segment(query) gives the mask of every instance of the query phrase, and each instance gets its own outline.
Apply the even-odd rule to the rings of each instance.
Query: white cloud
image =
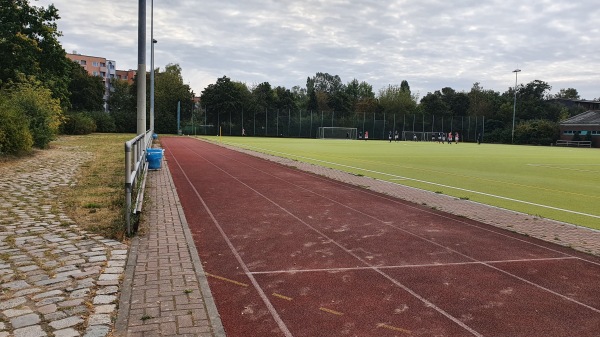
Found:
[[[272,86],[305,86],[306,78],[318,72],[337,73],[345,83],[355,78],[371,83],[375,90],[407,79],[413,90],[423,94],[449,86],[457,90],[469,90],[474,82],[480,82],[484,88],[503,91],[514,84],[514,69],[520,67],[519,82],[524,83],[537,79],[548,82],[556,93],[560,88],[577,88],[583,98],[591,99],[600,96],[598,77],[595,71],[600,65],[600,56],[597,51],[600,35],[595,20],[600,14],[600,9],[594,1],[538,0],[526,2],[513,0],[493,1],[466,0],[446,1],[308,0],[304,1],[244,0],[230,1],[154,0],[154,35],[159,42],[155,47],[155,65],[162,68],[168,63],[180,63],[184,78],[197,93],[223,75],[249,84],[269,81]],[[87,0],[39,0],[34,4],[47,6],[52,1],[60,11],[59,28],[65,35],[60,39],[66,50],[115,59],[119,68],[137,68],[137,36],[138,14],[137,1],[121,1],[97,0],[92,8]],[[149,41],[150,4],[148,0],[147,40]]]

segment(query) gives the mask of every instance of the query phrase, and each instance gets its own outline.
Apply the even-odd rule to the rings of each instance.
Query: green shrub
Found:
[[[541,120],[530,120],[519,123],[515,129],[515,143],[518,144],[541,145],[549,145],[555,142],[560,137],[560,132],[558,123],[552,121],[540,119]]]
[[[483,142],[487,143],[510,144],[511,142],[512,131],[511,129],[507,129],[497,128],[490,132],[486,131],[483,137]]]
[[[52,98],[52,92],[37,82],[31,83],[20,83],[9,89],[5,93],[7,96],[7,103],[16,110],[19,115],[24,116],[28,123],[28,127],[32,137],[34,146],[40,148],[47,148],[50,142],[56,138],[63,119],[62,111],[59,100]]]
[[[11,155],[22,155],[31,152],[33,143],[33,139],[28,126],[28,119],[20,112],[0,97],[0,125],[0,155],[10,154]]]
[[[96,125],[94,119],[87,114],[83,112],[69,112],[66,116],[64,124],[62,126],[62,133],[70,135],[83,135],[93,133],[96,129]]]
[[[115,121],[113,116],[106,112],[102,111],[89,112],[90,117],[95,121],[96,127],[96,132],[107,133],[112,133],[116,132],[116,126]]]

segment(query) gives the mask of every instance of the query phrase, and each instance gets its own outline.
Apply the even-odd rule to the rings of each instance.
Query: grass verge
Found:
[[[76,151],[82,155],[89,154],[91,158],[82,164],[76,175],[76,185],[59,189],[59,194],[67,215],[83,229],[116,240],[123,241],[125,237],[125,228],[124,209],[125,205],[124,188],[124,142],[135,136],[131,134],[93,134],[82,136],[62,136],[56,141],[51,144],[51,150],[62,151]]]

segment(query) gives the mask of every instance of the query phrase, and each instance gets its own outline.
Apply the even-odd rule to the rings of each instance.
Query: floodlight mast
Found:
[[[514,144],[514,136],[515,126],[516,106],[516,102],[517,82],[517,78],[518,72],[522,72],[521,71],[520,69],[516,69],[512,71],[515,73],[515,82],[514,93],[513,112],[513,117],[512,130],[511,143]]]
[[[139,0],[138,35],[138,57],[137,80],[137,135],[143,135],[146,131],[146,83],[145,79],[146,69],[146,40],[146,0]],[[144,139],[144,144],[146,144],[146,139]]]
[[[154,83],[155,79],[154,68],[154,44],[158,42],[153,36],[153,0],[151,0],[151,63],[150,86],[150,129],[154,134]]]

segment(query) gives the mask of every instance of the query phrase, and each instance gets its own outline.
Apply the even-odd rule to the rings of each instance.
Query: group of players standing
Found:
[[[454,140],[455,144],[458,144],[460,137],[458,132],[453,133],[451,132],[450,131],[446,137],[446,134],[441,132],[436,136],[434,133],[432,141],[435,141],[437,137],[438,144],[439,143],[444,143],[447,141],[448,144],[451,144]]]
[[[441,132],[437,134],[433,134],[431,141],[436,141],[436,139],[438,143],[446,143],[450,144],[454,141],[457,145],[461,137],[458,132],[453,133],[451,132],[447,133]],[[396,142],[400,140],[399,138],[399,134],[397,130],[393,134],[391,129],[388,134],[388,138],[390,143],[392,142],[392,138]],[[359,132],[358,137],[359,139],[363,139],[368,140],[368,131],[364,131],[364,138],[362,132]],[[413,136],[413,141],[420,141],[415,133]],[[347,133],[345,138],[349,138],[349,133]],[[480,141],[480,137],[478,134],[478,144]]]

